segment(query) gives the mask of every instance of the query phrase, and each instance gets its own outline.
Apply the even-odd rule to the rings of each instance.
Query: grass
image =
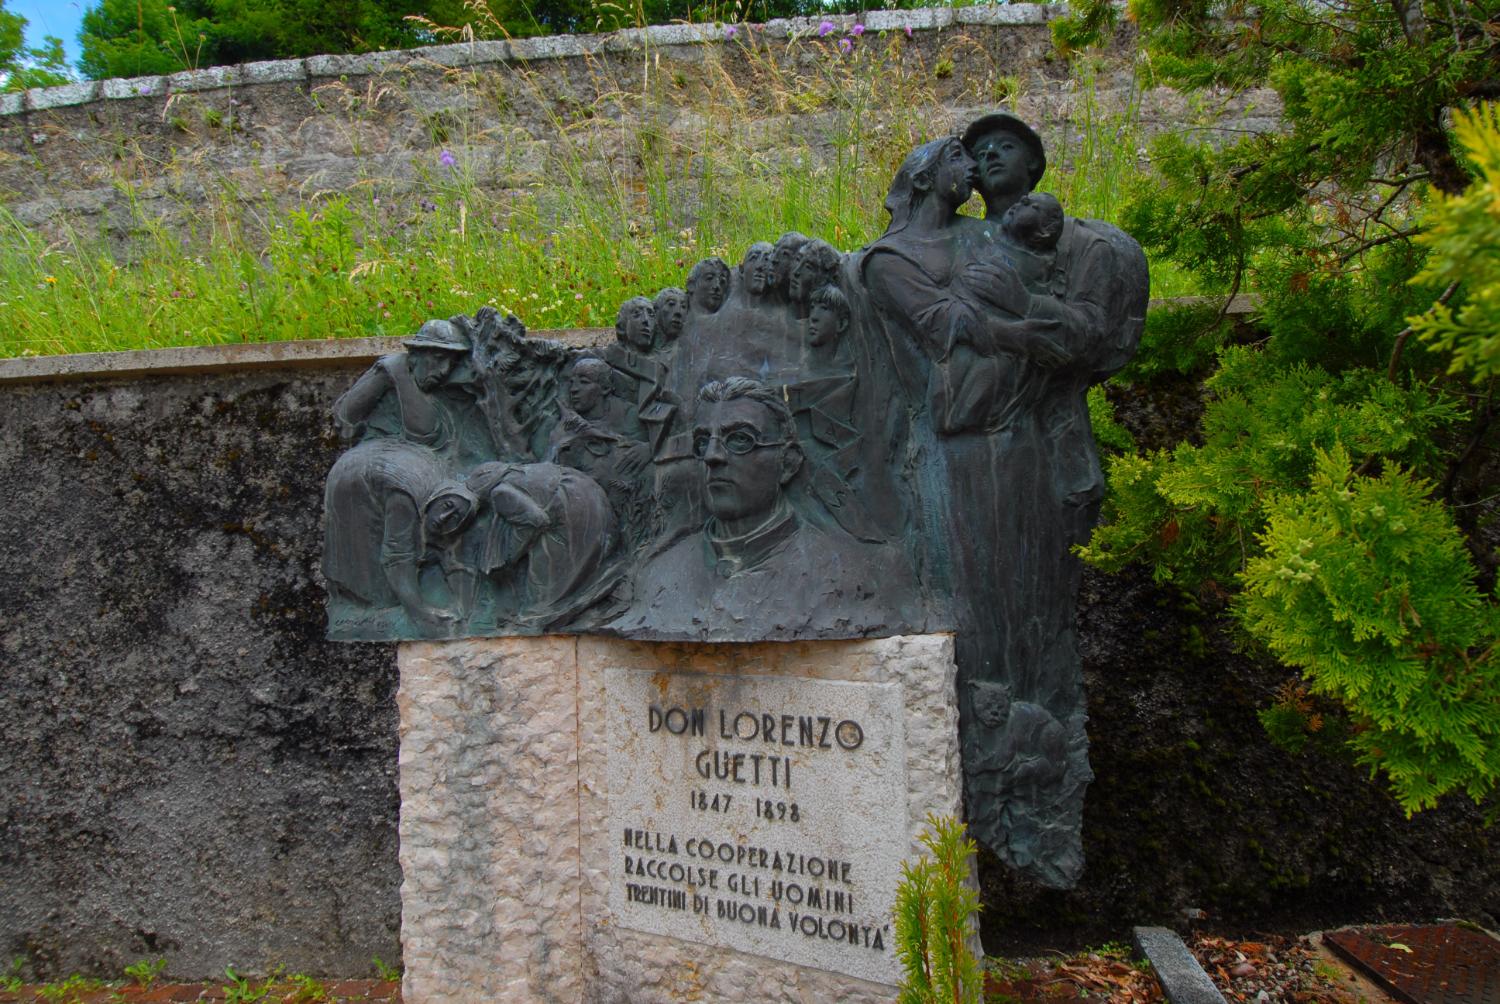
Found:
[[[610,157],[595,134],[575,127],[595,110],[552,111],[556,137],[536,185],[520,192],[486,188],[474,163],[478,125],[453,116],[440,123],[442,144],[417,187],[397,194],[377,179],[288,207],[247,198],[226,184],[186,215],[189,225],[168,226],[134,199],[139,190],[119,182],[135,209],[128,241],[115,243],[66,219],[43,238],[0,209],[0,356],[43,355],[177,346],[412,333],[427,318],[473,312],[486,303],[518,315],[530,329],[609,326],[622,300],[682,282],[693,261],[715,253],[735,263],[748,245],[796,229],[850,251],[876,238],[884,228],[883,195],[903,156],[947,116],[933,88],[938,73],[892,38],[864,37],[849,54],[811,39],[815,59],[797,62],[746,46],[733,76],[718,45],[705,46],[700,80],[663,79],[646,71],[630,83],[602,80],[596,106],[637,107],[639,122],[652,123],[650,111],[685,88],[707,103],[692,134],[644,126],[626,137],[629,157]],[[1071,139],[1053,151],[1046,184],[1074,215],[1111,218],[1123,192],[1140,179],[1140,130],[1134,105],[1107,113],[1096,98],[1091,66],[1082,60],[1077,83],[1082,98]],[[832,131],[815,144],[793,130],[795,111],[827,111]],[[1152,295],[1195,293],[1177,273],[1157,266]],[[456,75],[449,86],[472,88],[477,101],[494,91],[478,76]],[[523,69],[511,69],[523,89],[544,87]],[[1006,77],[997,86],[1013,97],[1018,82]],[[536,100],[536,108],[555,109],[558,101]]]

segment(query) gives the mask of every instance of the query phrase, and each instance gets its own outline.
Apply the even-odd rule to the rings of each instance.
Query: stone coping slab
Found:
[[[326,369],[365,366],[381,356],[401,349],[401,336],[328,339],[203,346],[0,359],[0,385],[94,380],[286,368]],[[614,328],[560,329],[532,332],[532,336],[557,340],[576,347],[599,345],[614,337]]]
[[[449,68],[580,56],[672,45],[733,42],[720,24],[678,24],[625,29],[611,34],[560,35],[508,40],[490,40],[357,54],[334,54],[183,71],[164,79],[159,77],[78,82],[14,93],[0,100],[0,115],[83,105],[102,98],[113,99],[226,89],[246,84],[306,80],[310,78],[367,75],[410,63],[425,62]],[[870,30],[938,30],[958,24],[987,25],[1040,25],[1067,12],[1064,5],[1023,3],[986,5],[961,8],[933,8],[780,19],[753,26],[754,33],[771,39],[813,36],[823,21],[832,22],[840,33],[860,23]]]
[[[0,386],[33,383],[66,382],[284,368],[326,369],[365,366],[382,355],[399,350],[401,337],[362,337],[133,350],[118,352],[0,358]],[[530,332],[531,337],[552,339],[577,348],[605,345],[614,337],[614,328],[584,328],[580,329],[546,329]],[[1253,314],[1258,300],[1252,295],[1240,294],[1232,300],[1226,313],[1237,316]],[[1187,297],[1151,301],[1151,309],[1209,301],[1209,297]]]

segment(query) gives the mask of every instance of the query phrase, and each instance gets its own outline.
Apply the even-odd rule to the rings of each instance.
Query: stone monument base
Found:
[[[915,856],[928,813],[957,814],[961,789],[952,636],[922,635],[869,640],[741,644],[644,643],[589,635],[404,643],[399,650],[403,999],[409,1004],[444,1002],[893,1001],[899,972],[890,915],[901,860]]]

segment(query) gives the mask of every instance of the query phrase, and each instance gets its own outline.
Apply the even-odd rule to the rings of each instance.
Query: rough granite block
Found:
[[[239,66],[220,66],[197,70],[191,70],[169,75],[167,80],[172,93],[194,92],[212,90],[236,86],[242,82],[242,72]]]
[[[512,52],[522,59],[545,59],[587,55],[599,50],[599,36],[589,35],[572,35],[570,36],[550,36],[516,40],[512,42]]]
[[[418,60],[450,68],[457,68],[471,65],[477,61],[474,45],[468,43],[457,43],[444,45],[425,47],[415,53]]]
[[[908,10],[871,12],[866,15],[866,26],[877,30],[902,29],[909,27],[914,30],[920,30],[944,28],[954,24],[953,10],[949,8],[934,8],[929,7]]]
[[[629,52],[639,50],[647,40],[647,34],[646,29],[638,28],[628,28],[619,30],[602,36],[602,50],[610,52]]]
[[[895,866],[918,851],[927,813],[957,814],[960,794],[952,635],[927,635],[833,642],[700,645],[636,642],[598,636],[511,638],[401,644],[399,651],[403,997],[409,1004],[476,1001],[557,1002],[708,1000],[724,1002],[890,1004],[896,965],[888,928],[882,956],[827,934],[861,914],[861,923],[887,923]],[[786,732],[774,751],[796,762],[797,786],[759,788],[699,780],[692,755],[702,746],[743,751],[742,767],[763,760],[761,740],[737,744],[718,735],[681,734],[677,716],[662,729],[648,727],[648,704],[683,696],[731,710],[788,698],[783,714],[834,714],[824,747],[810,741],[793,750]],[[849,857],[855,876],[823,877],[823,862],[724,864],[685,849],[687,839],[721,841],[745,824],[747,839],[763,847]],[[859,811],[876,813],[882,861],[853,853],[869,836],[834,806],[857,795],[831,789],[832,779],[849,770],[892,791]],[[718,868],[711,885],[695,870],[703,911],[675,913],[655,898],[687,887],[675,869],[691,864]],[[799,906],[781,886],[799,883],[824,893],[851,881],[857,897],[846,907]],[[782,909],[780,928],[745,928],[743,918],[726,919],[719,906],[756,900]],[[756,795],[800,801],[809,829],[749,812]],[[861,952],[877,982],[819,966],[795,964],[782,954],[845,959]],[[687,802],[698,785],[733,794],[739,823]],[[647,814],[659,831],[649,836],[626,825]],[[760,951],[728,947],[759,930]],[[679,935],[663,934],[641,911],[654,912]],[[675,833],[678,845],[643,850]],[[855,717],[863,731],[838,720],[841,713]]]
[[[101,97],[105,99],[125,99],[143,97],[161,96],[167,93],[167,78],[163,76],[147,76],[147,77],[107,79],[101,82]]]
[[[511,58],[510,43],[503,39],[493,39],[474,42],[470,44],[471,54],[471,63],[476,64],[491,64],[508,62]]]
[[[307,74],[311,77],[336,77],[345,73],[349,57],[333,54],[331,55],[317,55],[308,57],[304,60]]]
[[[95,80],[46,88],[35,88],[25,92],[26,107],[30,110],[40,110],[84,104],[96,99],[100,86]]]
[[[0,94],[0,115],[7,115],[16,114],[24,110],[24,92],[6,92]]]
[[[651,26],[645,29],[645,34],[650,44],[655,46],[678,45],[688,45],[711,40],[718,37],[711,25],[701,24],[669,24]]]
[[[328,55],[309,57],[309,71],[315,76],[372,75],[406,64],[413,59],[413,52],[406,50],[390,50],[386,51],[354,54]]]
[[[306,80],[309,74],[304,60],[298,59],[260,61],[243,64],[241,68],[244,84],[254,84],[301,81]]]
[[[1066,13],[1065,9],[1045,4],[1014,4],[974,6],[953,9],[955,21],[962,24],[989,25],[1012,24],[1044,24],[1052,17]]]
[[[1173,1004],[1226,1004],[1225,1000],[1178,935],[1169,929],[1158,927],[1135,927],[1133,931],[1133,938],[1137,948],[1150,962],[1166,997]]]

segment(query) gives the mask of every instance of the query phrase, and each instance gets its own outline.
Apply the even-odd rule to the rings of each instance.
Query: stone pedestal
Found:
[[[893,1001],[898,972],[889,914],[902,858],[916,856],[928,813],[956,814],[961,790],[951,635],[927,635],[837,642],[687,645],[588,637],[512,638],[402,644],[400,651],[400,759],[404,998],[410,1004],[441,1002]]]

